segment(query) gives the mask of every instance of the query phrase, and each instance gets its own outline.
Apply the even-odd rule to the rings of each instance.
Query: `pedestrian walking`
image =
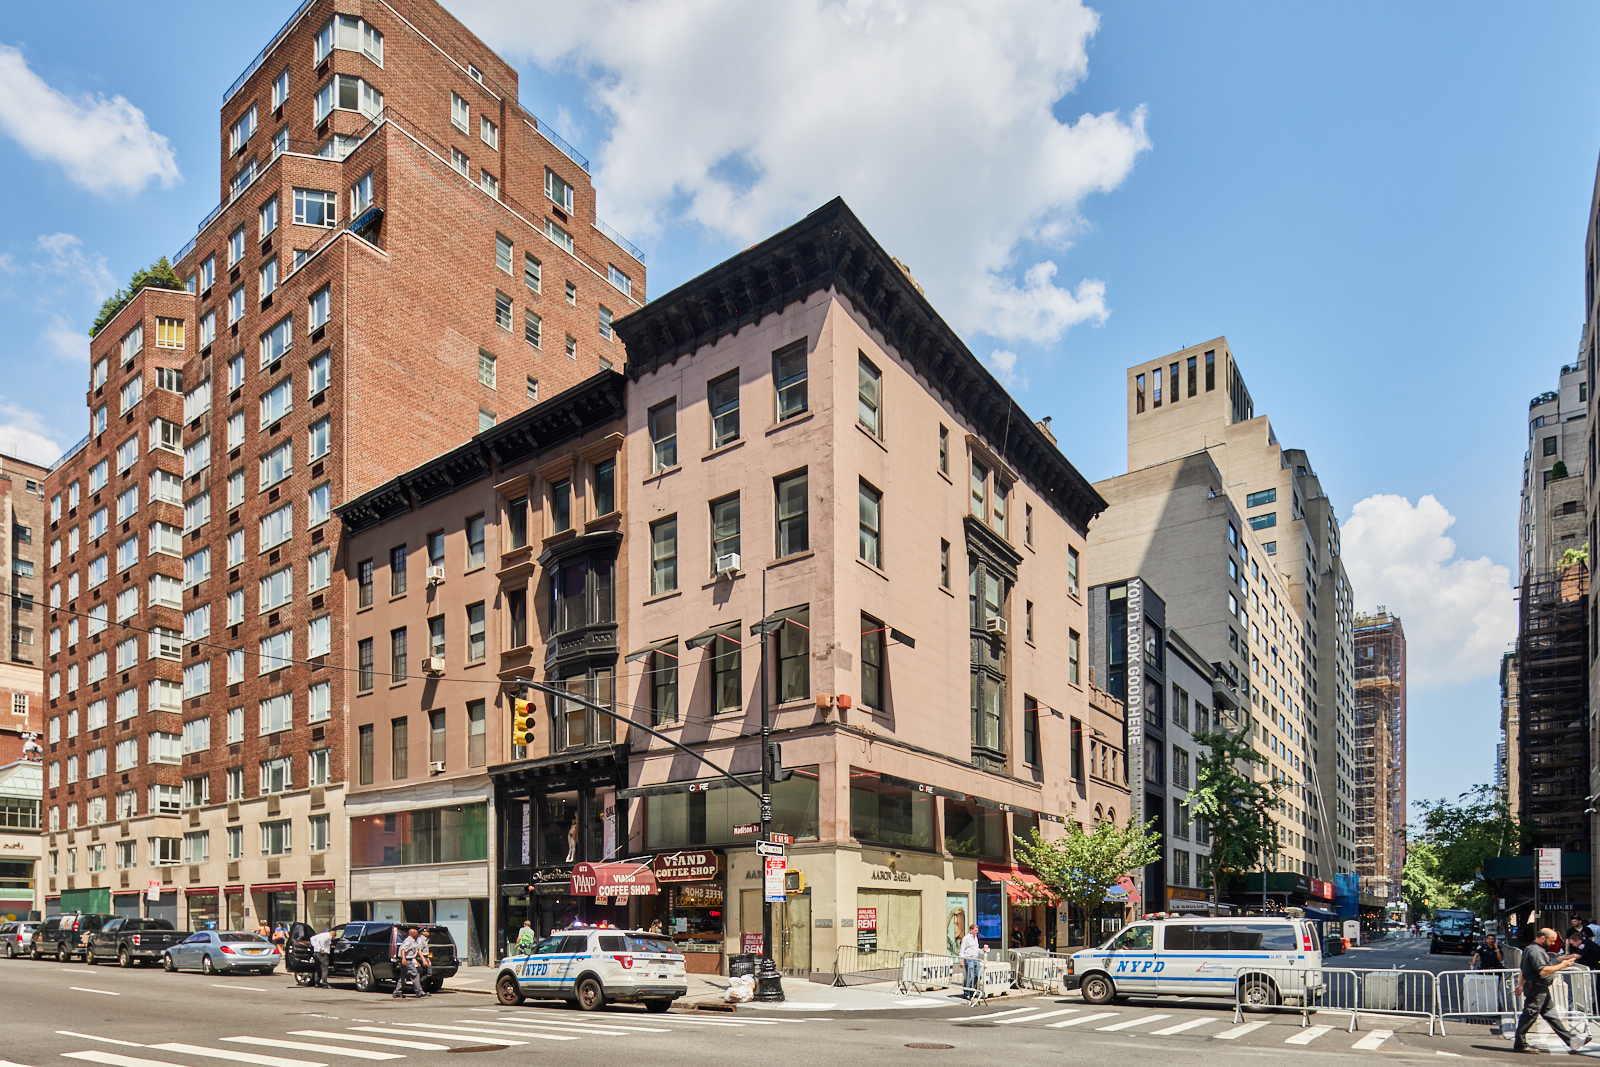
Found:
[[[399,974],[393,994],[395,999],[404,998],[406,986],[410,985],[415,996],[419,998],[428,996],[427,992],[421,988],[419,980],[419,968],[420,946],[417,927],[409,928],[409,935],[398,947]]]
[[[963,964],[964,980],[963,985],[965,998],[970,999],[977,993],[982,981],[982,964],[984,951],[978,936],[978,925],[974,923],[969,926],[968,932],[961,942],[960,955]]]
[[[1503,947],[1498,943],[1496,935],[1491,933],[1486,935],[1484,941],[1478,945],[1473,955],[1471,965],[1473,969],[1484,970],[1494,970],[1503,969],[1505,964]]]
[[[1512,1052],[1536,1053],[1542,1050],[1526,1044],[1526,1037],[1535,1020],[1541,1017],[1574,1052],[1586,1045],[1590,1039],[1587,1034],[1577,1034],[1568,1027],[1554,1007],[1551,994],[1551,976],[1572,966],[1577,957],[1564,955],[1555,960],[1551,959],[1550,952],[1558,950],[1560,943],[1559,937],[1553,929],[1541,928],[1534,942],[1523,951],[1520,990],[1524,997],[1524,1006],[1516,1028]]]
[[[431,976],[431,949],[425,929],[419,934],[413,933],[413,937],[417,938],[418,987],[421,991],[421,995],[428,995]]]
[[[313,983],[313,987],[330,988],[329,978],[331,954],[332,936],[331,929],[326,927],[322,931],[309,938],[316,965],[315,977]]]
[[[514,953],[518,955],[526,955],[532,953],[537,939],[530,920],[525,920],[514,944]]]

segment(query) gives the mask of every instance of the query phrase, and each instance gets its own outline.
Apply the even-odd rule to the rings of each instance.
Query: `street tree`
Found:
[[[1267,757],[1250,746],[1247,726],[1235,734],[1224,730],[1195,735],[1195,741],[1207,751],[1197,764],[1196,787],[1188,796],[1192,814],[1206,820],[1213,836],[1209,864],[1212,893],[1212,915],[1222,886],[1234,876],[1260,866],[1266,875],[1263,856],[1279,848],[1277,820],[1273,814],[1283,806],[1278,794],[1283,783],[1253,779],[1244,768],[1268,763]]]
[[[1027,837],[1016,836],[1017,861],[1034,869],[1044,889],[1025,884],[1020,888],[1033,903],[1051,905],[1057,899],[1076,905],[1084,918],[1086,939],[1089,916],[1097,913],[1120,878],[1162,858],[1162,836],[1153,830],[1155,819],[1141,825],[1131,818],[1123,825],[1103,820],[1087,833],[1078,823],[1068,821],[1064,837],[1044,840],[1035,826]]]
[[[1403,874],[1403,892],[1415,915],[1419,913],[1411,894],[1411,886],[1428,889],[1433,908],[1444,906],[1466,907],[1485,917],[1493,914],[1492,901],[1495,893],[1481,875],[1485,862],[1493,857],[1523,855],[1532,839],[1528,827],[1512,815],[1507,799],[1491,785],[1479,784],[1458,795],[1457,800],[1415,801],[1413,805],[1421,814],[1408,832],[1408,858]]]

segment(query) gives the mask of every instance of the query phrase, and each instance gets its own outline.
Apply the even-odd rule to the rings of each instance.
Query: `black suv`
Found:
[[[353,921],[331,929],[330,977],[353,977],[358,992],[391,991],[399,978],[398,950],[413,925],[427,937],[433,963],[423,985],[428,992],[438,992],[445,979],[456,974],[459,966],[452,937],[446,927],[421,923],[413,924],[388,921]],[[285,969],[295,974],[298,984],[308,985],[315,979],[316,963],[310,944],[313,928],[306,923],[295,923],[289,928],[285,956]]]
[[[75,913],[51,917],[36,931],[31,941],[29,955],[35,961],[52,956],[62,962],[68,962],[75,957],[86,957],[88,939],[104,925],[114,919],[116,915],[93,913]]]

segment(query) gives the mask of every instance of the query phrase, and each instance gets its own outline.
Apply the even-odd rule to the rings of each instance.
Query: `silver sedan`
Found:
[[[168,949],[162,959],[166,971],[194,970],[207,974],[226,972],[270,974],[283,958],[275,945],[255,933],[214,931],[200,931]]]

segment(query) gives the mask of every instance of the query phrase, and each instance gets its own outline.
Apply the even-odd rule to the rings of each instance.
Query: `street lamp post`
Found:
[[[769,633],[766,571],[762,570],[762,619],[760,639],[761,662],[759,676],[761,689],[760,750],[760,840],[771,843],[772,815],[771,799],[770,700],[767,670]],[[765,867],[767,857],[760,855],[763,871],[763,931],[762,956],[758,971],[754,999],[763,1002],[779,1002],[785,1000],[780,975],[773,958],[773,922],[772,903],[766,891]]]

